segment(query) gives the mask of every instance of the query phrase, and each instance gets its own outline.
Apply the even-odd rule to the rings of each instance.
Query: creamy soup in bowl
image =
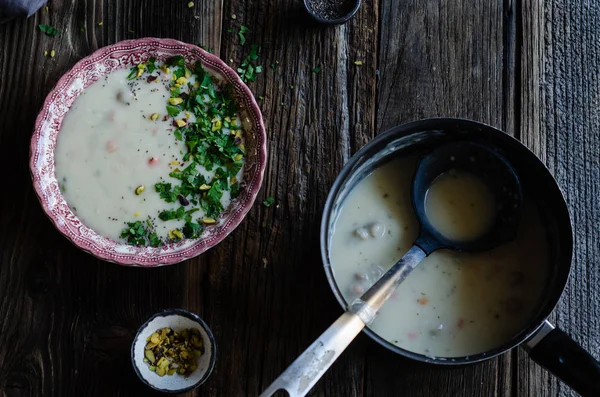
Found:
[[[81,61],[61,79],[49,96],[37,121],[31,148],[31,168],[35,187],[44,209],[59,230],[80,247],[103,259],[125,264],[148,266],[173,263],[195,256],[219,242],[238,225],[253,203],[261,183],[266,160],[266,138],[260,113],[251,93],[234,71],[217,58],[194,46],[167,39],[141,39],[119,43],[103,49]]]

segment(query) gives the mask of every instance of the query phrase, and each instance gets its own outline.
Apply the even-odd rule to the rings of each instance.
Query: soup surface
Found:
[[[434,180],[426,195],[425,206],[426,216],[433,227],[445,237],[452,241],[472,241],[482,236],[493,226],[496,212],[495,198],[490,190],[480,178],[468,173],[452,170],[441,175]]]
[[[547,273],[547,249],[542,225],[535,208],[526,202],[517,238],[512,242],[487,252],[477,253],[464,253],[442,250],[432,253],[413,271],[381,309],[370,328],[383,338],[409,351],[437,357],[456,357],[476,354],[498,347],[517,334],[534,314],[542,295]],[[419,227],[411,205],[411,182],[416,163],[414,158],[394,160],[380,167],[360,182],[347,196],[339,213],[331,236],[330,259],[336,281],[346,301],[351,302],[363,293],[411,247],[418,234]]]
[[[127,70],[115,71],[84,89],[63,120],[55,152],[56,175],[65,199],[74,213],[89,227],[104,236],[136,245],[157,245],[201,235],[204,227],[218,222],[218,216],[239,192],[245,148],[241,125],[235,106],[224,88],[198,65],[191,70],[184,63],[182,57],[173,57],[165,64],[149,63]]]

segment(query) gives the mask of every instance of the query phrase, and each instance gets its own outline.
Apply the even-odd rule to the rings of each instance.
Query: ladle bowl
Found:
[[[513,240],[517,232],[522,204],[522,190],[517,175],[508,161],[496,150],[486,145],[465,141],[459,141],[446,144],[427,153],[419,161],[414,177],[411,194],[413,207],[421,228],[420,235],[414,243],[428,255],[435,250],[442,248],[448,248],[459,251],[485,251]],[[426,213],[425,205],[427,193],[433,182],[441,175],[451,171],[455,171],[472,174],[482,181],[487,187],[495,198],[495,207],[496,211],[493,226],[475,240],[453,241],[447,238],[433,227]]]

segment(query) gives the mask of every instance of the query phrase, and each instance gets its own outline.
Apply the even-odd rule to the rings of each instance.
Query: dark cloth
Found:
[[[45,4],[47,0],[0,0],[0,23],[3,23],[17,17],[28,17],[35,13],[41,7]]]

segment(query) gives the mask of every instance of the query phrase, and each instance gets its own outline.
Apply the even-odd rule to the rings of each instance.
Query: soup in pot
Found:
[[[438,250],[423,260],[400,286],[380,310],[377,317],[369,327],[380,336],[403,349],[430,356],[443,357],[460,357],[484,352],[498,347],[516,335],[528,322],[534,314],[542,295],[547,273],[547,245],[542,224],[536,209],[526,198],[517,237],[514,241],[486,252],[472,253]],[[330,241],[330,260],[335,280],[345,300],[351,302],[363,293],[409,250],[418,235],[419,226],[411,204],[411,185],[416,163],[414,157],[394,160],[379,167],[357,184],[345,199],[336,219]],[[481,181],[460,181],[452,176],[443,181],[449,185],[435,193],[443,206],[444,198],[462,198],[468,209],[475,198],[483,214],[489,214],[494,203],[480,203],[487,193],[479,187],[468,189],[457,189],[452,185],[476,184]],[[483,229],[457,224],[460,231],[470,229],[460,237],[468,237]],[[440,214],[430,208],[427,216],[436,217]],[[433,219],[432,223],[439,225],[440,219]]]

